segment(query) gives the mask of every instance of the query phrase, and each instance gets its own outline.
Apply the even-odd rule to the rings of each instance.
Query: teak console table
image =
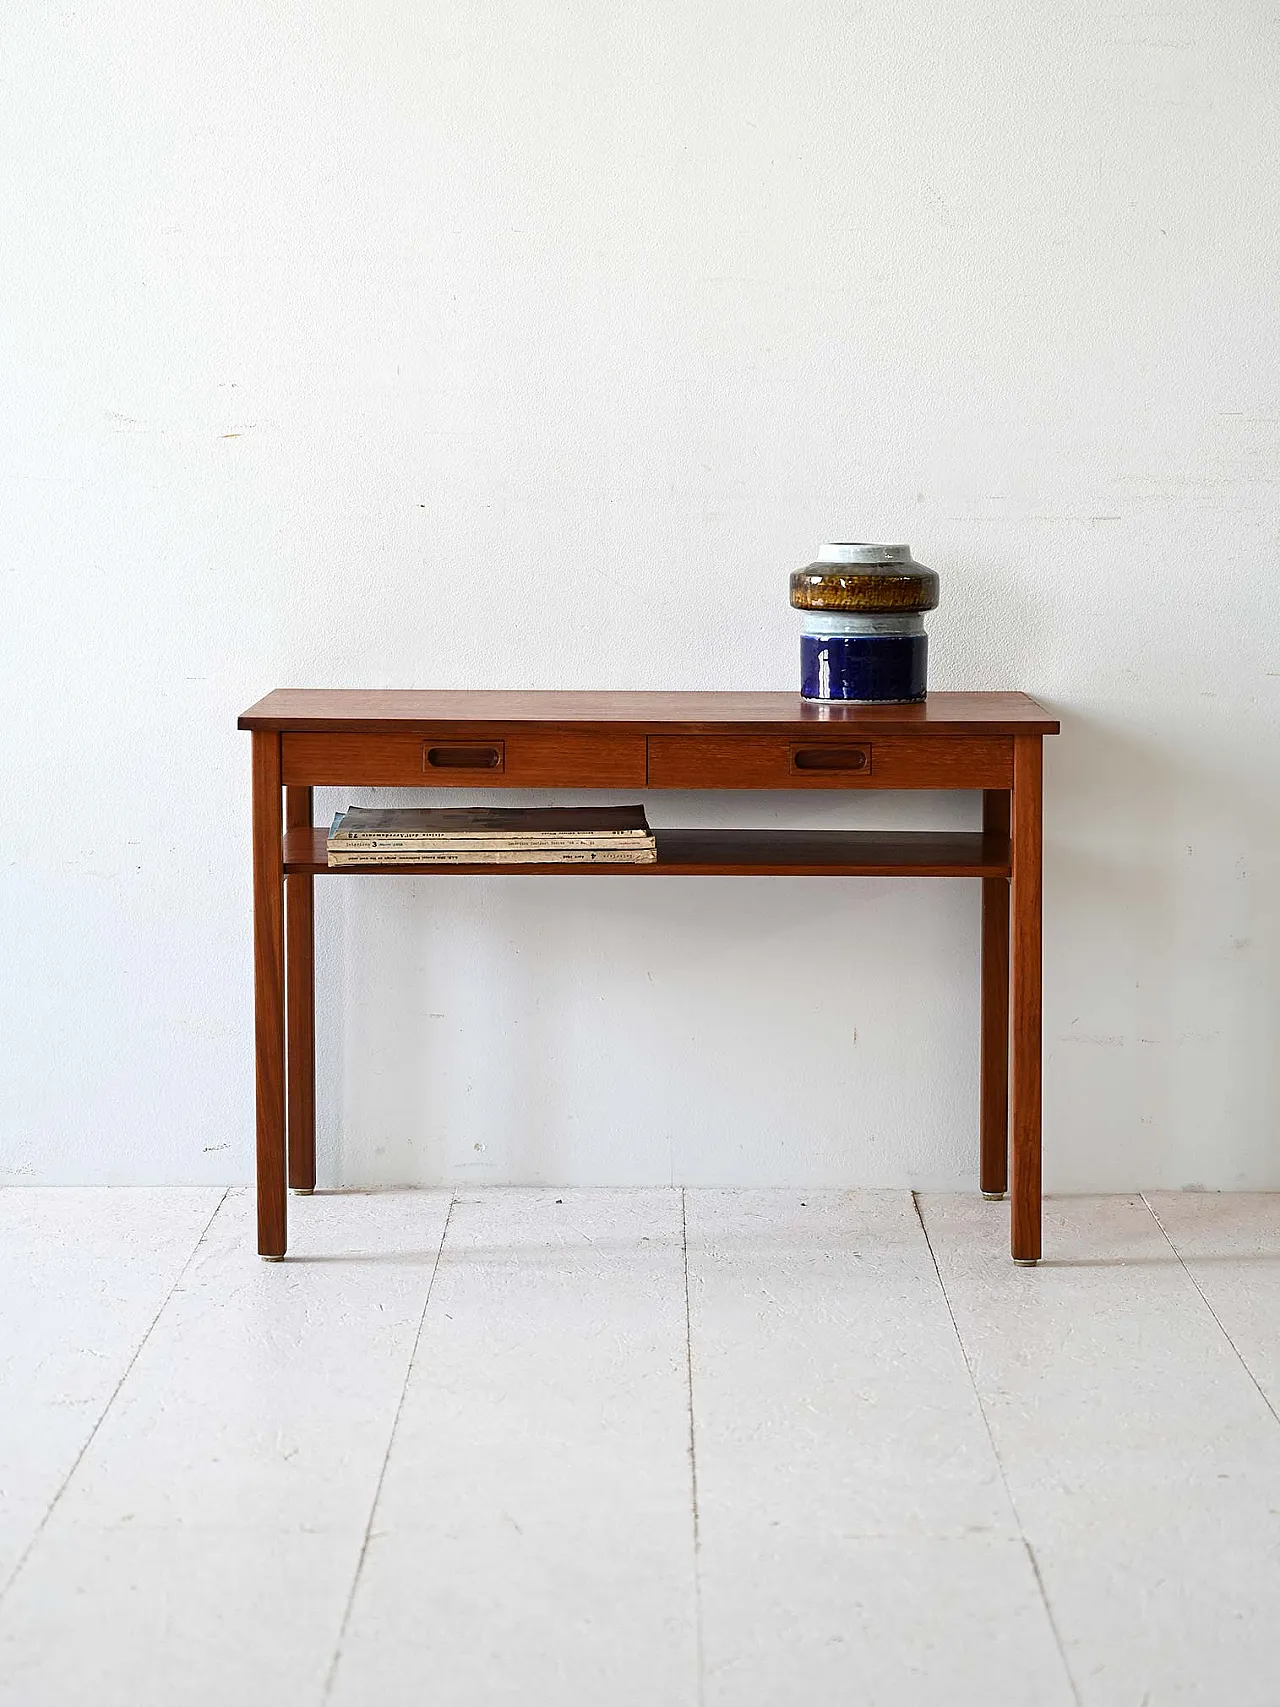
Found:
[[[303,1194],[315,1188],[313,877],[327,872],[326,829],[312,824],[314,786],[687,790],[981,790],[982,829],[971,832],[658,829],[656,865],[345,868],[357,880],[399,872],[432,877],[521,874],[571,879],[715,875],[966,877],[982,880],[980,1182],[985,1197],[1005,1196],[1012,1150],[1011,1248],[1014,1261],[1031,1264],[1041,1255],[1041,990],[1042,740],[1060,725],[1034,700],[1020,693],[936,693],[920,704],[864,707],[813,704],[787,693],[560,693],[275,690],[240,716],[238,727],[252,732],[253,867],[259,1252],[274,1260],[286,1252],[286,1185]]]

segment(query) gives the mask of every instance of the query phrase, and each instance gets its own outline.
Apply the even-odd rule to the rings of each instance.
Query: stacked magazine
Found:
[[[584,864],[655,864],[656,844],[641,806],[626,807],[350,809],[335,816],[327,841],[328,866],[438,866]]]

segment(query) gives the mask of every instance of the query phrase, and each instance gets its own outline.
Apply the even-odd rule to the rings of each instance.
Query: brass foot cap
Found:
[[[1007,1194],[1004,1192],[989,1192],[984,1190],[981,1194],[984,1200],[991,1201],[1003,1201]]]
[[[315,1188],[294,1187],[290,1188],[293,1195],[312,1195]]]
[[[260,1253],[261,1260],[268,1262],[280,1262],[284,1260],[284,1254],[275,1255]]]
[[[1036,1258],[1020,1258],[1014,1257],[1012,1260],[1016,1266],[1036,1266],[1040,1259]]]

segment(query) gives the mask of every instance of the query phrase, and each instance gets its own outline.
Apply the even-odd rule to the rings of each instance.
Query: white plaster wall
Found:
[[[0,697],[5,825],[0,863],[0,1179],[213,1182],[249,1176],[252,1131],[247,742],[234,717],[271,685],[791,689],[798,673],[785,578],[828,536],[907,540],[944,578],[932,634],[934,686],[1029,689],[1064,719],[1048,758],[1046,1175],[1055,1188],[1279,1186],[1280,373],[1277,350],[1280,12],[1259,0],[773,3],[589,0],[209,0],[9,1],[0,13]],[[452,879],[321,883],[320,1112],[326,1181],[786,1182],[971,1183],[976,1143],[976,884]],[[653,794],[654,821],[968,822],[963,798],[727,796],[709,805]]]

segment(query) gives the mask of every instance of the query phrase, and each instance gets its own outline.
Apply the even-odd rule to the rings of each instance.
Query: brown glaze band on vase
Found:
[[[790,604],[800,610],[896,615],[921,614],[937,608],[939,601],[939,577],[934,571],[912,560],[910,546],[840,546],[826,548],[831,555],[847,556],[848,561],[818,561],[790,574]]]

